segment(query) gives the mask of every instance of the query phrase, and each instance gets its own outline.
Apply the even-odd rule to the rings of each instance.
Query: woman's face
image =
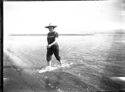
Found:
[[[55,29],[53,27],[49,27],[49,31],[53,31]]]

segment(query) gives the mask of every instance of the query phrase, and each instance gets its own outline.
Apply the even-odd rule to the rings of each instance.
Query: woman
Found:
[[[54,31],[54,28],[58,27],[56,26],[49,25],[49,26],[44,27],[49,29],[49,33],[47,35],[47,43],[48,41],[47,49],[47,53],[46,57],[48,65],[49,66],[51,66],[51,61],[53,53],[58,61],[59,61],[59,62],[61,66],[61,59],[59,55],[59,46],[57,42],[58,34],[58,33]]]

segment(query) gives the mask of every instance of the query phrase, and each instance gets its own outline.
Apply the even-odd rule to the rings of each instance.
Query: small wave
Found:
[[[40,70],[38,70],[39,73],[43,73],[49,71],[53,71],[57,69],[64,68],[68,68],[74,63],[64,63],[60,66],[56,66],[52,67],[48,66]]]

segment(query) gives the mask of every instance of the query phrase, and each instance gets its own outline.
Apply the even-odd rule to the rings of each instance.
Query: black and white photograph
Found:
[[[3,88],[4,92],[125,92],[125,0],[92,0],[70,1],[14,1],[5,0],[3,3]]]

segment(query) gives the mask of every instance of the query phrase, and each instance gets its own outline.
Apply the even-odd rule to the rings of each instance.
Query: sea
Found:
[[[112,80],[113,77],[121,77],[125,76],[125,42],[125,38],[124,34],[112,33],[108,34],[104,34],[82,35],[77,36],[71,35],[70,36],[66,35],[61,35],[56,39],[58,39],[59,49],[59,53],[63,64],[71,64],[71,65],[67,67],[63,67],[55,70],[43,72],[38,72],[38,71],[43,69],[46,67],[47,63],[46,59],[47,45],[47,37],[45,36],[10,36],[4,39],[3,48],[4,52],[3,59],[4,59],[3,63],[4,75],[3,74],[4,82],[4,92],[110,92],[119,92],[119,90],[124,90],[125,87],[122,82],[120,82]],[[54,55],[52,57],[52,66],[58,66],[59,64]]]

